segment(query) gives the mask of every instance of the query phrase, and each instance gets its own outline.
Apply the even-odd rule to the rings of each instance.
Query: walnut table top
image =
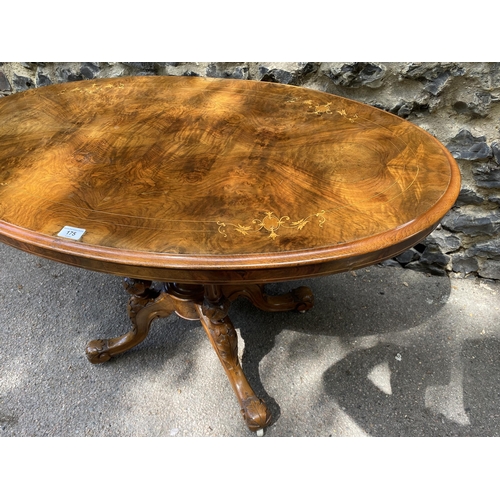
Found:
[[[264,311],[306,311],[314,305],[312,291],[304,285],[278,297],[266,295],[264,283],[323,275],[370,265],[405,251],[431,232],[454,203],[460,188],[459,169],[448,151],[435,138],[405,120],[375,108],[329,94],[308,89],[263,82],[185,77],[146,76],[84,81],[42,87],[0,99],[0,241],[41,256],[92,270],[125,276],[124,286],[131,295],[128,310],[133,329],[122,336],[89,341],[86,352],[91,363],[102,363],[133,348],[147,337],[152,320],[175,313],[185,319],[200,320],[233,388],[248,428],[259,433],[273,421],[265,402],[256,395],[246,379],[238,357],[237,334],[228,314],[231,301],[243,296]]]
[[[312,90],[264,82],[178,77],[151,77],[147,76],[74,82],[26,91],[0,100],[0,239],[28,251],[85,268],[140,278],[196,282],[265,282],[337,272],[371,264],[406,250],[431,231],[453,204],[461,184],[456,163],[446,149],[426,132],[396,116],[350,100]],[[66,225],[86,230],[78,242],[58,235]]]

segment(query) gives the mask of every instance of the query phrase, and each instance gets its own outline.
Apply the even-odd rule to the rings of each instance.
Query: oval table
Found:
[[[190,77],[142,76],[72,82],[30,90],[0,99],[0,240],[19,249],[60,262],[125,277],[124,285],[131,295],[128,308],[132,331],[112,339],[90,341],[85,352],[92,363],[101,363],[139,344],[147,335],[152,320],[175,312],[184,319],[201,321],[235,391],[248,429],[259,432],[271,423],[271,413],[250,387],[237,358],[237,334],[227,314],[231,301],[243,296],[264,311],[308,310],[313,304],[312,290],[303,286],[279,297],[265,294],[264,283],[306,278],[351,270],[383,261],[411,247],[428,235],[452,206],[460,189],[460,173],[452,156],[434,137],[403,119],[370,106],[319,91],[266,82]]]

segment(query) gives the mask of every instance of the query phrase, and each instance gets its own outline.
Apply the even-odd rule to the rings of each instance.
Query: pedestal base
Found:
[[[270,425],[272,417],[264,402],[257,397],[247,380],[238,359],[237,334],[228,315],[230,303],[240,297],[245,297],[257,307],[266,311],[287,311],[296,310],[304,312],[313,306],[313,295],[308,287],[299,287],[286,294],[278,296],[269,296],[265,294],[263,285],[249,285],[245,287],[234,285],[195,285],[171,283],[164,283],[160,290],[153,288],[151,281],[124,278],[124,287],[131,295],[128,306],[128,311],[132,324],[132,330],[122,336],[104,340],[100,339],[89,342],[86,353],[90,362],[96,364],[101,363],[136,346],[146,338],[152,321],[156,318],[167,317],[174,312],[184,319],[201,321],[213,348],[217,354],[240,404],[242,414],[246,424],[251,431],[258,431]]]

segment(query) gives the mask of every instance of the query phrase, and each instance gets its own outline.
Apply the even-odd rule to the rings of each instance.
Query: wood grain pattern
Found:
[[[427,235],[452,206],[461,187],[458,167],[448,151],[428,133],[396,116],[353,101],[309,89],[262,82],[185,77],[142,77],[83,81],[43,87],[0,99],[0,240],[30,252],[73,265],[135,278],[194,283],[263,283],[343,271],[371,264],[402,252]],[[76,242],[56,236],[65,225],[87,230],[81,240]]]

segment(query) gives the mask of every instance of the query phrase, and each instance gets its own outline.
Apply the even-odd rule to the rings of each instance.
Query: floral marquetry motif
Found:
[[[343,109],[336,112],[349,121],[353,123],[358,117],[358,115],[357,114],[349,115],[345,109]]]
[[[277,231],[282,227],[288,229],[301,230],[308,224],[313,217],[317,217],[319,227],[322,227],[326,220],[324,216],[326,212],[323,210],[319,212],[308,216],[297,221],[291,221],[289,216],[278,217],[272,212],[265,212],[265,216],[261,219],[255,219],[252,221],[252,225],[246,225],[220,222],[216,222],[219,226],[219,233],[227,238],[226,227],[231,228],[244,235],[247,235],[251,233],[269,233],[268,237],[274,240],[279,236]]]

